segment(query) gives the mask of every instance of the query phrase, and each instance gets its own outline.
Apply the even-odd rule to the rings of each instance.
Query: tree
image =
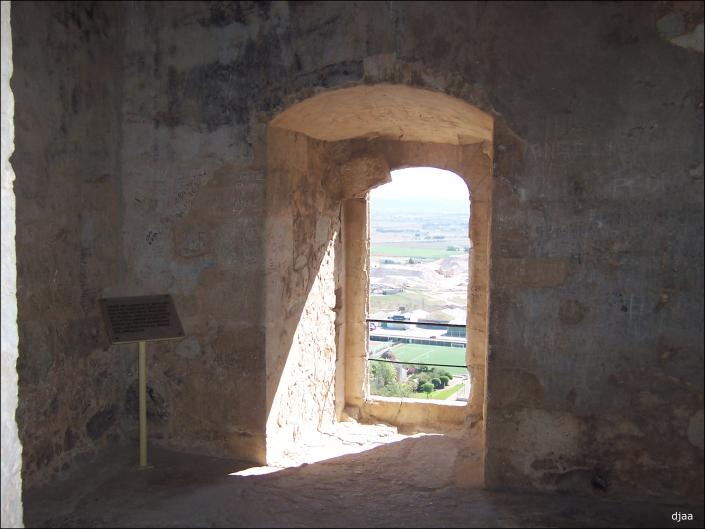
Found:
[[[401,383],[395,382],[383,387],[380,392],[381,396],[394,397],[401,397],[403,398],[412,396],[413,390],[410,385],[405,382]]]
[[[422,385],[430,381],[432,377],[429,373],[425,372],[420,372],[415,377],[418,381],[417,385],[417,389],[418,393],[423,391]]]
[[[371,384],[374,391],[380,391],[384,388],[398,382],[396,370],[391,363],[383,362],[371,362],[370,371]]]
[[[393,352],[389,349],[387,349],[381,354],[381,358],[387,359],[390,360],[397,361],[397,358]]]
[[[442,376],[439,377],[439,379],[443,387],[445,388],[448,384],[450,380],[447,376],[442,375]]]
[[[435,389],[442,389],[443,386],[440,379],[438,378],[433,378],[432,380],[431,378],[431,383]]]
[[[427,395],[427,399],[428,397],[428,395],[434,391],[434,387],[432,383],[428,382],[422,385],[422,387],[423,393],[424,391]]]

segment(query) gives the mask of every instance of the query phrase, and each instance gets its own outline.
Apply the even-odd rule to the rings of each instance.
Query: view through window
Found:
[[[472,249],[468,228],[470,205],[468,188],[459,176],[451,172],[433,168],[411,168],[392,172],[392,182],[370,191],[370,289],[368,327],[369,331],[368,352],[369,393],[374,396],[433,399],[439,401],[467,401],[470,391],[470,379],[466,363],[466,337],[468,272]]]

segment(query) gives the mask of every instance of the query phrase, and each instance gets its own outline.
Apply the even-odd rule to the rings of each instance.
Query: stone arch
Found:
[[[320,93],[293,105],[270,121],[267,131],[267,165],[265,245],[265,305],[267,396],[267,462],[274,463],[284,447],[310,429],[342,416],[346,406],[362,416],[432,427],[447,423],[455,427],[482,424],[485,389],[489,287],[490,232],[494,117],[463,101],[442,92],[408,86],[382,83],[347,87]],[[473,374],[473,394],[468,406],[440,412],[421,406],[410,406],[390,418],[391,408],[365,402],[363,387],[366,330],[367,191],[389,180],[390,169],[411,166],[433,166],[453,171],[466,181],[472,197],[470,227],[474,250],[468,301],[468,326],[473,344],[468,347],[467,362]]]
[[[271,122],[271,126],[299,132],[316,139],[332,142],[359,138],[372,139],[395,139],[404,141],[460,145],[491,141],[493,120],[491,116],[464,102],[441,92],[407,86],[382,83],[373,85],[362,85],[324,92],[296,104],[274,118]]]

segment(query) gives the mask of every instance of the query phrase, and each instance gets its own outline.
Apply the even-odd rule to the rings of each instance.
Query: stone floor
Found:
[[[236,461],[173,452],[155,447],[150,448],[151,469],[137,470],[135,449],[123,449],[105,456],[67,478],[41,489],[24,493],[25,526],[29,527],[663,527],[703,527],[703,508],[665,505],[654,503],[615,502],[599,498],[504,493],[458,488],[448,483],[453,458],[442,457],[450,441],[441,435],[401,435],[393,428],[342,423],[333,431],[325,431],[310,437],[275,467],[257,467]],[[691,513],[696,519],[692,522],[674,523],[671,518],[674,512]]]

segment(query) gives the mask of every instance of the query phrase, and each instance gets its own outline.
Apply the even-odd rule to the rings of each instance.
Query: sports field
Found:
[[[410,246],[397,246],[380,244],[378,245],[372,244],[370,251],[371,256],[386,256],[426,258],[431,258],[435,259],[442,258],[453,255],[463,255],[464,251],[449,251],[444,248],[414,247]]]
[[[446,365],[466,365],[465,358],[465,347],[436,346],[417,344],[400,344],[395,346],[392,350],[394,354],[400,361],[409,362],[419,362],[427,364],[432,364],[435,362]],[[442,367],[453,375],[468,374],[468,369],[461,367]]]

